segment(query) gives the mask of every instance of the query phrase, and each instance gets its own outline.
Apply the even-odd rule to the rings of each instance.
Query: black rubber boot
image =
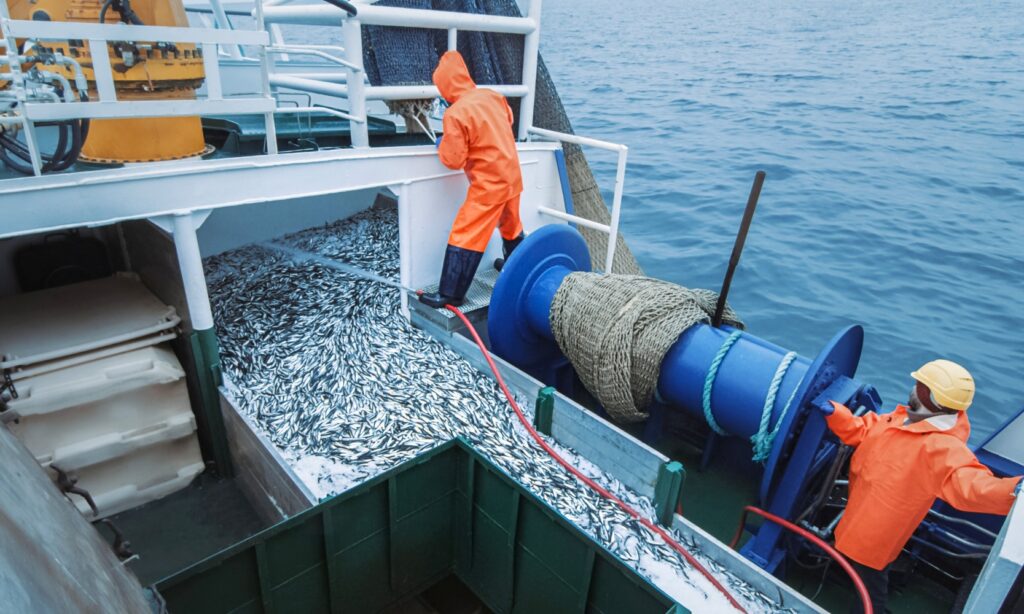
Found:
[[[494,267],[497,271],[501,271],[505,263],[519,244],[526,238],[525,232],[521,232],[517,237],[511,240],[503,239],[503,258],[499,258],[494,261]]]
[[[449,245],[446,250],[438,292],[432,293],[425,293],[419,296],[420,302],[434,308],[443,308],[448,305],[461,306],[464,302],[466,294],[471,284],[482,257],[482,252],[477,252]]]

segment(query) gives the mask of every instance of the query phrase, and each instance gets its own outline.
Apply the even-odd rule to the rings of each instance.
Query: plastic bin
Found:
[[[62,358],[134,340],[176,327],[181,322],[174,308],[160,302],[134,274],[119,273],[112,277],[11,296],[0,300],[0,368],[14,371],[20,367]]]
[[[91,520],[106,517],[163,497],[186,487],[206,467],[202,461],[197,438],[193,435],[140,448],[129,454],[97,464],[74,469],[79,479],[77,485],[90,493],[100,513],[94,518],[88,505],[82,497],[72,494],[70,498],[79,510]]]
[[[204,468],[195,434],[196,424],[191,409],[183,370],[173,353],[163,345],[118,353],[18,381],[19,398],[9,402],[10,409],[20,415],[19,421],[11,425],[12,431],[44,467],[56,466],[65,471],[74,471],[79,477],[78,486],[90,491],[103,517],[146,502],[185,486]],[[92,512],[80,498],[73,497],[81,510]]]

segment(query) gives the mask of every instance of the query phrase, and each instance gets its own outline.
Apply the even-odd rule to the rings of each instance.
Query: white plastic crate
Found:
[[[158,300],[134,274],[120,273],[112,277],[0,298],[0,369],[11,370],[14,378],[18,378],[17,369],[64,358],[133,341],[175,328],[181,321],[175,309]]]

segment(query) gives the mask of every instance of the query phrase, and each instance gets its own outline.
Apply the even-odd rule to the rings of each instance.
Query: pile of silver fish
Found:
[[[663,575],[668,564],[681,586],[669,593],[677,599],[700,600],[709,607],[726,603],[715,589],[651,531],[572,477],[535,444],[513,414],[495,382],[431,336],[411,326],[399,312],[399,289],[264,245],[251,245],[208,258],[205,264],[225,374],[238,407],[291,459],[311,456],[327,458],[345,470],[345,486],[361,482],[459,435],[629,564],[649,577]],[[374,208],[348,219],[277,239],[275,244],[344,263],[390,280],[399,279],[398,220],[395,210]],[[752,611],[781,611],[781,603],[736,578],[692,543],[683,544]],[[649,518],[654,516],[653,505],[568,449],[560,448],[568,460]],[[529,399],[518,399],[523,411],[532,411]]]

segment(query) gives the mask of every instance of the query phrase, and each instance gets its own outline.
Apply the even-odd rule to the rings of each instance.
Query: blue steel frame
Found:
[[[853,380],[863,344],[863,328],[855,325],[840,331],[809,365],[805,358],[794,362],[794,374],[779,393],[781,406],[792,394],[795,402],[785,416],[761,480],[761,504],[777,515],[791,519],[806,501],[808,484],[834,457],[838,446],[828,440],[828,428],[815,406],[834,400],[847,404],[860,403],[876,410],[880,403],[874,390]],[[548,225],[530,235],[507,262],[494,289],[489,312],[488,330],[493,352],[552,385],[560,384],[551,378],[566,362],[553,337],[548,319],[552,297],[566,275],[575,271],[589,271],[590,254],[580,233],[566,225]],[[748,357],[760,353],[755,364],[742,360],[742,350],[732,362],[724,361],[718,375],[726,385],[713,391],[712,405],[721,422],[741,425],[748,431],[758,420],[748,415],[736,416],[735,412],[756,412],[759,418],[767,384],[786,350],[743,332]],[[664,402],[678,410],[700,413],[692,382],[702,382],[711,361],[721,344],[719,332],[703,324],[701,332],[692,334],[688,330],[673,347],[662,366],[661,380],[674,379],[674,385],[658,388]],[[778,570],[785,554],[781,528],[767,522],[744,547],[743,554],[772,573]],[[753,432],[737,433],[748,438]]]

